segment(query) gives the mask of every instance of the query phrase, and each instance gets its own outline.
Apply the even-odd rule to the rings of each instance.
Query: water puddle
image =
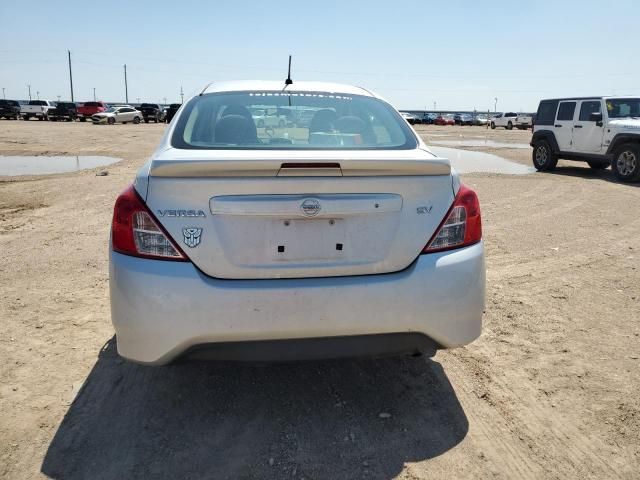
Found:
[[[523,143],[513,143],[499,142],[481,138],[477,140],[434,140],[426,143],[431,144],[449,146],[481,147],[494,148],[502,148],[525,149],[531,148],[529,144]]]
[[[0,155],[0,176],[36,175],[62,173],[67,172],[73,172],[112,164],[121,160],[117,158],[102,156],[4,156]]]
[[[453,167],[460,173],[477,173],[481,172],[505,174],[513,174],[517,175],[533,173],[536,169],[510,161],[498,156],[489,153],[464,150],[444,147],[433,146],[429,149],[437,155],[449,159]]]

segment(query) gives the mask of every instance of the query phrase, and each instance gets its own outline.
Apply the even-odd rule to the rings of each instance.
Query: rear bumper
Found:
[[[461,249],[420,256],[409,268],[397,273],[350,277],[262,280],[222,280],[205,276],[190,263],[170,262],[142,259],[110,252],[110,283],[112,319],[117,335],[118,351],[124,357],[141,363],[164,364],[196,346],[227,343],[407,333],[421,334],[444,348],[460,346],[471,342],[480,335],[485,296],[485,268],[483,243]]]

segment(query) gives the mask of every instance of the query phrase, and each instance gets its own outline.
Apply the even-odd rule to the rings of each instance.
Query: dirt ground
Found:
[[[138,366],[117,357],[108,301],[107,239],[113,201],[153,149],[163,131],[163,125],[97,126],[82,124],[0,121],[0,154],[110,155],[124,159],[116,165],[82,172],[38,177],[0,178],[0,477],[14,479],[188,478],[405,479],[440,478],[459,479],[640,478],[640,186],[616,183],[609,171],[594,171],[579,163],[561,162],[555,173],[522,175],[468,174],[462,178],[480,194],[487,251],[488,287],[484,330],[480,339],[465,348],[439,352],[434,359],[412,358],[337,361],[272,366],[184,363],[158,368]],[[503,142],[528,143],[531,132],[490,130],[479,127],[416,127],[427,140],[487,138]],[[474,148],[530,165],[530,149]]]

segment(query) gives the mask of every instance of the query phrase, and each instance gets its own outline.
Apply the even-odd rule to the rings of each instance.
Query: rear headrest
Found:
[[[336,130],[342,133],[353,134],[360,134],[364,142],[368,144],[376,144],[376,138],[372,127],[359,117],[355,116],[342,116],[336,122]]]
[[[222,116],[225,117],[231,115],[238,115],[243,117],[249,120],[253,121],[252,116],[249,110],[245,106],[236,104],[232,104],[225,107]]]
[[[257,132],[256,127],[254,122],[240,115],[225,115],[216,123],[215,130],[215,143],[242,144],[254,144],[258,143]]]
[[[309,128],[309,133],[318,132],[332,132],[335,128],[335,123],[337,119],[337,116],[334,110],[328,109],[323,109],[316,112],[313,117],[310,123]]]

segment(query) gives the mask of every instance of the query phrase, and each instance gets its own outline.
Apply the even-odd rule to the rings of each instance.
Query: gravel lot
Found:
[[[428,478],[640,478],[640,185],[617,184],[609,171],[593,171],[579,163],[560,162],[556,173],[522,175],[470,174],[462,176],[480,195],[487,248],[488,288],[484,334],[469,347],[439,353],[434,359],[408,358],[323,362],[271,366],[181,363],[162,368],[142,367],[117,358],[108,304],[107,238],[113,201],[156,145],[164,125],[105,125],[0,121],[0,155],[108,155],[124,159],[116,165],[77,173],[35,177],[0,177],[0,439],[0,477],[13,479],[183,478],[409,479]],[[531,132],[490,130],[480,127],[417,127],[426,140],[486,138],[505,143],[528,143]],[[530,165],[530,149],[468,147]]]

